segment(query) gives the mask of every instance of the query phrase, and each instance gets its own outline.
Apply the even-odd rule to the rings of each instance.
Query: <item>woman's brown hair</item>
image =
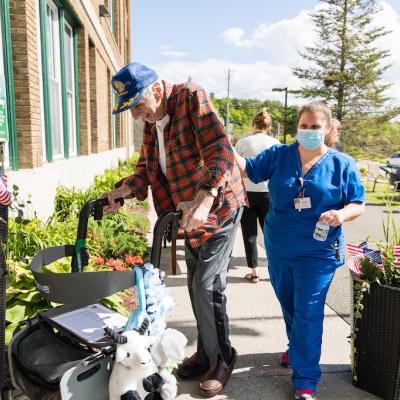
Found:
[[[312,113],[317,113],[317,112],[321,113],[324,117],[328,131],[331,129],[333,117],[332,116],[332,112],[328,105],[323,101],[313,101],[301,107],[298,117],[297,122],[298,123],[302,115],[303,114],[307,112]]]
[[[254,116],[252,123],[252,125],[255,129],[267,131],[267,132],[270,131],[272,123],[272,119],[268,108],[264,107],[261,111]]]

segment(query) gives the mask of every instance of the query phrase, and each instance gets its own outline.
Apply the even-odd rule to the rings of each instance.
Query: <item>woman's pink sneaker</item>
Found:
[[[280,365],[285,368],[290,368],[290,365],[288,351],[287,351],[282,354],[280,362]]]
[[[316,394],[317,393],[313,391],[308,389],[298,389],[295,391],[294,398],[296,400],[317,400]]]

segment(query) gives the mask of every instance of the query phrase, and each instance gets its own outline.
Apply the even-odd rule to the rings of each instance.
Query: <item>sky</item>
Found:
[[[208,0],[196,1],[174,0],[131,0],[132,16],[132,60],[145,64],[154,68],[161,78],[174,82],[182,82],[187,80],[189,76],[209,92],[213,92],[218,97],[227,96],[227,81],[228,69],[231,70],[230,92],[232,97],[283,100],[283,93],[271,92],[273,87],[286,87],[295,90],[301,88],[301,82],[291,72],[291,68],[297,66],[307,67],[306,63],[298,53],[307,45],[311,45],[316,38],[309,15],[320,2],[316,0],[281,0],[277,1],[259,0]],[[384,61],[394,64],[385,73],[381,82],[394,84],[387,92],[392,99],[388,105],[400,105],[400,0],[381,0],[382,11],[376,17],[377,25],[386,27],[391,33],[377,41],[377,47],[391,50],[391,58]],[[303,101],[290,95],[289,102],[298,103]]]

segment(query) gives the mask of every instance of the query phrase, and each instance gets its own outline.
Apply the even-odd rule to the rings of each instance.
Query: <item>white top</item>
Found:
[[[162,172],[166,175],[166,153],[165,149],[164,138],[163,136],[164,130],[170,119],[169,115],[165,113],[165,116],[160,120],[156,122],[156,126],[158,139],[159,151],[159,161]]]
[[[236,144],[235,148],[238,154],[244,157],[251,157],[255,156],[274,145],[280,143],[278,140],[268,135],[264,132],[258,131],[243,138],[239,140]],[[268,183],[267,181],[256,184],[252,182],[247,178],[243,178],[244,183],[246,191],[253,192],[268,192]]]

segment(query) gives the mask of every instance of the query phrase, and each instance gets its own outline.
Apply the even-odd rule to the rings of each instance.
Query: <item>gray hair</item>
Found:
[[[333,121],[332,112],[328,105],[323,101],[313,101],[301,107],[300,111],[299,112],[297,123],[298,123],[302,115],[307,112],[312,113],[320,112],[323,115],[326,122],[327,127],[330,128],[332,125]]]
[[[154,96],[153,89],[152,91],[153,86],[157,83],[161,84],[161,80],[159,79],[157,79],[157,80],[145,88],[144,92],[142,94],[141,98],[145,101],[153,98]]]

